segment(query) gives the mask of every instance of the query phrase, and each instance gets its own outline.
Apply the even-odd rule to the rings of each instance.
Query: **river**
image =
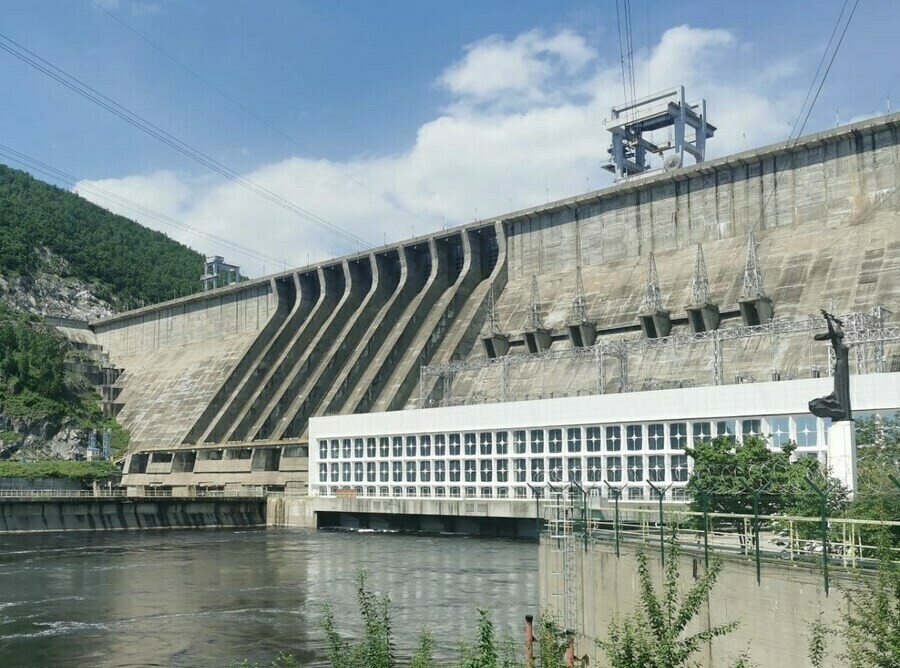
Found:
[[[225,668],[232,661],[245,658],[267,664],[279,650],[291,652],[308,666],[323,666],[324,637],[317,624],[324,602],[333,602],[341,628],[358,629],[353,575],[360,567],[369,570],[372,588],[390,595],[394,605],[395,635],[400,653],[409,649],[423,624],[432,629],[442,656],[473,636],[477,607],[491,609],[499,630],[520,636],[524,616],[537,608],[537,546],[531,543],[471,538],[270,529],[266,530],[194,530],[0,535],[0,666],[6,668],[174,666],[196,668]]]

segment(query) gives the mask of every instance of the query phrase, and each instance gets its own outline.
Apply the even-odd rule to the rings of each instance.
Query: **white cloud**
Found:
[[[483,218],[606,185],[611,179],[601,168],[609,141],[601,123],[612,105],[622,101],[623,93],[618,53],[604,61],[594,46],[576,32],[563,30],[552,33],[529,31],[509,40],[494,36],[468,46],[459,61],[438,75],[436,82],[451,95],[450,104],[435,118],[420,127],[410,148],[403,154],[336,162],[295,157],[262,167],[247,175],[251,180],[375,244],[394,241],[442,227]],[[637,95],[683,82],[690,98],[707,97],[711,121],[720,129],[708,146],[710,155],[720,155],[786,138],[787,124],[802,99],[790,79],[800,71],[795,59],[756,59],[741,77],[735,75],[735,61],[746,60],[753,45],[741,44],[732,32],[679,26],[666,31],[651,52],[635,56],[635,80]],[[293,265],[356,250],[309,223],[230,182],[159,172],[150,175],[104,180],[101,186],[207,231],[282,259]],[[202,251],[219,251],[234,259],[234,253],[178,231],[174,236]],[[237,257],[253,275],[262,271],[262,263]],[[171,229],[138,217],[149,225],[172,234]],[[265,270],[279,269],[267,262]]]
[[[563,30],[551,35],[533,29],[508,41],[494,35],[466,47],[462,60],[447,68],[437,81],[460,101],[472,103],[512,103],[516,106],[546,101],[553,89],[565,84],[567,79],[579,74],[597,55],[581,36],[569,30]]]

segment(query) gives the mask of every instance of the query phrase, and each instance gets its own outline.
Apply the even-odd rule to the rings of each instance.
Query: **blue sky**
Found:
[[[606,185],[604,112],[623,97],[614,2],[367,2],[96,0],[99,4],[294,140],[289,141],[218,95],[87,0],[4,3],[2,33],[183,140],[289,200],[375,244]],[[355,249],[291,214],[218,177],[1,51],[0,71],[7,97],[0,109],[1,143],[186,223],[293,264]],[[708,145],[713,156],[787,138],[844,0],[791,2],[631,1],[638,94],[684,82],[690,97],[704,95],[721,134]],[[887,93],[900,102],[900,1],[862,0],[808,125],[807,132],[885,111]],[[135,217],[203,251],[225,252],[256,274],[276,266],[131,213]]]

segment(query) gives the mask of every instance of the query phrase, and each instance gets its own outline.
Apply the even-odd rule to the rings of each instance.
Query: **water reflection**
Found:
[[[360,566],[369,569],[373,588],[389,593],[395,604],[395,626],[401,651],[409,647],[423,623],[432,628],[444,653],[474,633],[475,607],[492,608],[499,627],[518,634],[524,614],[535,611],[537,551],[533,544],[494,540],[271,530],[238,532],[187,531],[0,536],[0,666],[211,666],[225,666],[233,659],[269,660],[278,650],[289,650],[313,666],[321,666],[322,642],[316,623],[323,601],[332,600],[342,627],[355,629],[356,610],[353,575]]]

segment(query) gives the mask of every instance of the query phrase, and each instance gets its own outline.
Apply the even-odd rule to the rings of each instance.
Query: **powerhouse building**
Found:
[[[851,350],[852,394],[857,413],[892,412],[900,408],[900,282],[900,113],[725,157],[626,179],[608,188],[297,269],[120,314],[90,324],[90,337],[122,371],[110,393],[113,409],[133,435],[123,478],[127,486],[185,492],[246,487],[327,495],[528,498],[537,487],[573,479],[600,489],[620,485],[626,498],[647,498],[652,483],[676,497],[690,470],[684,447],[717,434],[770,436],[773,447],[794,440],[799,454],[827,458],[827,423],[808,414],[807,401],[830,391],[832,362],[827,344],[814,342],[822,307],[842,316]]]

